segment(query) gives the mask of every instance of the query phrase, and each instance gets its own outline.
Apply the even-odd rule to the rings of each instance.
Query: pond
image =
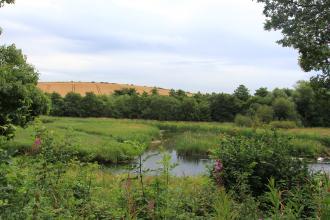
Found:
[[[316,172],[320,171],[325,173],[329,175],[330,175],[330,162],[326,161],[326,162],[313,163],[309,164],[309,168],[312,172]]]
[[[152,170],[147,173],[150,175],[156,175],[157,171],[155,170],[159,170],[162,166],[160,163],[163,157],[163,153],[168,153],[171,157],[171,163],[176,164],[175,168],[171,170],[171,174],[175,176],[193,176],[207,174],[208,170],[208,165],[211,165],[211,160],[206,157],[188,156],[180,156],[175,149],[168,149],[161,153],[159,150],[149,150],[143,154],[142,159],[144,160],[143,165],[143,170]],[[113,173],[125,173],[129,171],[132,166],[117,165],[119,166],[114,166],[108,167],[108,170]]]
[[[163,157],[163,154],[165,152],[171,155],[171,163],[178,165],[171,171],[171,175],[178,176],[187,176],[208,175],[209,168],[212,164],[212,160],[204,156],[199,157],[197,156],[185,156],[179,155],[175,149],[166,149],[163,153],[158,150],[156,149],[146,151],[141,158],[144,160],[143,165],[143,170],[150,170],[147,175],[156,175],[158,170],[163,166],[160,163]],[[315,172],[321,171],[326,173],[330,175],[330,162],[326,162],[318,163],[314,162],[309,164],[310,171]],[[129,172],[132,165],[119,165],[117,166],[112,166],[105,168],[110,172],[116,174],[121,173],[125,173]]]

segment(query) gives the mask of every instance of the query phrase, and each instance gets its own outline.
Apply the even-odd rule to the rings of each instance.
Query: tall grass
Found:
[[[220,134],[209,132],[195,132],[187,131],[174,136],[173,137],[173,143],[179,155],[190,156],[206,156],[211,149],[216,147],[218,144],[220,140]]]
[[[66,150],[75,152],[78,156],[84,160],[117,163],[127,162],[137,156],[136,149],[127,141],[133,141],[142,143],[146,146],[148,146],[152,140],[159,138],[159,129],[153,126],[124,120],[102,119],[96,119],[90,118],[86,119],[76,118],[61,118],[43,117],[40,119],[44,122],[43,126],[52,131],[58,140],[68,139],[75,144]],[[7,148],[23,152],[31,147],[35,139],[35,134],[33,126],[31,126],[25,129],[18,129],[15,139],[8,144]]]
[[[221,134],[238,135],[242,135],[248,137],[259,137],[270,131],[266,128],[246,128],[238,127],[231,123],[201,122],[165,122],[145,120],[136,120],[100,118],[86,118],[48,117],[41,117],[45,127],[53,131],[58,139],[64,139],[69,135],[76,144],[68,150],[76,152],[78,156],[88,161],[94,161],[118,163],[126,162],[137,156],[136,150],[129,144],[125,141],[133,141],[142,143],[147,147],[152,141],[160,138],[160,130],[164,130],[175,135],[171,138],[175,149],[182,155],[206,155],[208,151],[218,144],[219,140]],[[314,157],[321,155],[328,155],[330,146],[330,129],[326,128],[297,128],[293,129],[281,129],[277,131],[278,135],[287,136],[292,137],[293,152],[295,156]],[[25,129],[18,129],[15,139],[11,141],[7,148],[23,152],[31,147],[35,139],[35,134],[32,126]]]

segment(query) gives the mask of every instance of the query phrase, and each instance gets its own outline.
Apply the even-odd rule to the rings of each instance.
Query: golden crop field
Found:
[[[49,93],[55,92],[60,94],[61,96],[65,96],[67,93],[72,92],[78,93],[84,96],[88,92],[92,92],[98,95],[107,95],[111,94],[116,90],[120,90],[126,88],[135,88],[138,93],[142,94],[144,91],[150,94],[154,87],[141,86],[125,84],[110,83],[96,82],[39,82],[38,87],[43,91]],[[159,95],[169,95],[169,89],[157,88]]]

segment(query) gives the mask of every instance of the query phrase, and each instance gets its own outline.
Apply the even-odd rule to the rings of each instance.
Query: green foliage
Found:
[[[139,123],[124,121],[109,120],[66,118],[44,118],[42,119],[48,123],[43,124],[49,130],[54,131],[57,139],[62,140],[67,136],[70,135],[75,144],[63,148],[69,152],[74,152],[81,160],[120,163],[132,160],[133,158],[137,156],[137,151],[128,143],[125,141],[136,141],[148,145],[153,139],[157,139],[159,135],[159,129],[152,126]],[[26,129],[20,129],[17,134],[17,137],[10,143],[8,148],[17,149],[23,152],[29,151],[35,139],[33,127],[30,127]]]
[[[1,46],[0,49],[0,136],[5,136],[9,138],[12,138],[14,134],[15,126],[26,126],[29,122],[33,121],[36,116],[47,113],[49,108],[49,103],[48,99],[36,86],[38,78],[38,75],[33,66],[32,66],[26,62],[26,58],[21,51],[16,48],[14,44],[10,46]]]
[[[330,15],[329,8],[330,1],[328,0],[311,1],[297,0],[290,1],[280,0],[256,0],[259,2],[265,3],[264,14],[267,19],[265,25],[265,30],[280,30],[284,37],[278,43],[285,47],[292,47],[298,50],[300,66],[306,71],[316,70],[317,71],[321,70],[325,74],[329,74],[330,68],[329,60],[330,54],[329,37],[329,19]]]
[[[299,160],[293,159],[290,153],[292,146],[289,140],[274,134],[266,134],[257,138],[256,137],[248,138],[237,135],[238,136],[223,136],[220,142],[220,146],[213,152],[213,157],[222,161],[224,169],[222,175],[223,184],[227,190],[233,190],[239,198],[240,189],[239,185],[246,185],[248,191],[252,193],[253,196],[261,196],[266,190],[266,186],[270,178],[273,177],[284,187],[290,189],[294,186],[305,183],[307,177],[309,177],[306,164]]]
[[[172,145],[174,146],[179,155],[192,156],[206,156],[209,152],[212,149],[217,145],[220,139],[220,135],[218,133],[210,132],[201,132],[203,131],[195,132],[187,131],[182,133],[175,135],[172,137],[173,141]]]
[[[294,103],[288,99],[283,97],[278,97],[273,101],[272,106],[274,111],[274,115],[276,119],[281,120],[292,120],[296,119],[297,115],[296,114]]]
[[[48,95],[50,98],[52,104],[51,106],[50,115],[54,116],[59,115],[64,115],[64,108],[63,110],[64,105],[64,101],[62,97],[57,93],[53,92],[52,94],[48,94]]]
[[[49,219],[157,219],[260,219],[274,216],[271,200],[267,200],[269,191],[267,178],[274,177],[276,181],[276,192],[281,192],[279,199],[284,208],[279,211],[282,218],[293,216],[304,217],[329,216],[328,192],[328,185],[325,179],[313,177],[313,179],[306,173],[302,162],[292,159],[294,144],[291,139],[284,138],[279,135],[275,137],[269,134],[245,133],[249,137],[243,137],[233,130],[234,126],[213,123],[145,122],[149,126],[136,121],[105,119],[83,119],[42,117],[43,124],[36,123],[34,132],[27,132],[41,138],[41,145],[34,151],[13,159],[6,151],[0,149],[0,219],[28,219],[32,218]],[[222,179],[226,188],[218,187],[209,177],[186,177],[178,178],[171,175],[171,171],[176,165],[171,163],[171,156],[165,152],[163,159],[159,162],[162,166],[153,177],[149,176],[149,170],[143,168],[144,159],[140,156],[145,151],[148,142],[143,142],[148,136],[140,137],[140,129],[148,131],[153,123],[159,123],[168,128],[176,126],[176,131],[192,130],[182,134],[182,146],[202,146],[206,149],[221,143],[214,153],[222,158],[224,167]],[[95,165],[82,163],[75,158],[75,151],[66,151],[80,146],[89,139],[77,143],[82,134],[77,131],[96,135],[96,138],[105,138],[110,133],[115,137],[122,138],[132,151],[138,159],[132,173],[119,175],[113,175]],[[224,130],[235,136],[219,136],[219,131]],[[71,130],[64,129],[65,135],[57,133],[69,125],[73,126]],[[121,152],[126,157],[130,152]],[[261,193],[261,197],[252,197]],[[46,127],[54,131],[46,131]],[[6,141],[1,145],[7,145]]]
[[[262,122],[264,123],[268,123],[272,121],[274,116],[274,111],[272,107],[265,105],[260,105],[257,109],[255,114],[258,119]]]
[[[270,92],[266,89],[268,88],[262,87],[258,89],[255,91],[255,96],[266,97],[269,93]]]
[[[229,121],[233,121],[235,116],[239,111],[240,107],[240,104],[237,98],[231,95],[222,93],[214,96],[211,98],[210,107],[212,120],[223,122]]]
[[[314,124],[316,120],[314,116],[318,113],[315,110],[316,104],[316,100],[315,93],[309,82],[303,81],[299,81],[296,86],[293,95],[294,103],[295,101],[297,111],[301,117],[302,120],[304,125],[310,125]]]
[[[295,128],[297,127],[297,123],[294,121],[271,121],[273,122],[269,122],[271,123],[269,124],[271,128],[289,129]]]
[[[81,95],[76,93],[70,92],[65,96],[62,109],[64,109],[63,116],[71,116],[78,117],[82,115],[82,110],[81,105],[82,99]]]
[[[82,99],[80,105],[82,109],[82,111],[81,115],[85,117],[98,117],[104,114],[106,104],[104,103],[102,99],[98,98],[94,93],[86,93],[86,94]]]
[[[292,155],[294,155],[302,157],[306,157],[315,158],[319,156],[320,155],[327,154],[326,146],[319,141],[315,140],[310,140],[294,138],[290,141],[293,146],[292,151]]]
[[[236,205],[233,200],[225,191],[226,190],[219,190],[219,191],[217,194],[217,198],[214,205],[215,213],[215,219],[220,220],[231,220],[238,219],[239,215],[239,214],[235,209],[235,205]]]
[[[238,87],[233,94],[216,93],[206,94],[197,93],[192,95],[188,94],[181,90],[171,90],[168,96],[161,96],[157,94],[148,95],[146,92],[140,95],[133,89],[126,89],[117,91],[112,95],[97,95],[89,93],[82,97],[78,94],[70,93],[63,98],[58,94],[50,94],[52,105],[51,115],[56,116],[85,117],[107,117],[137,119],[148,119],[166,121],[208,121],[233,122],[237,114],[246,115],[252,118],[256,122],[266,124],[273,120],[292,120],[301,123],[305,126],[328,126],[330,122],[328,96],[329,91],[327,78],[315,77],[309,82],[300,81],[294,89],[282,89],[276,88],[271,92],[262,87],[256,91],[254,96],[250,95],[248,89],[242,85]]]
[[[126,88],[119,90],[115,90],[114,93],[115,96],[127,95],[131,96],[133,95],[137,95],[137,93],[136,89],[132,88]]]
[[[233,95],[240,100],[245,102],[250,98],[250,94],[249,91],[246,86],[242,85],[241,85],[235,90]]]
[[[253,120],[248,116],[244,116],[239,114],[235,116],[235,120],[234,120],[236,125],[240,127],[252,127],[253,123]]]
[[[315,101],[314,105],[315,111],[312,112],[315,116],[315,118],[310,122],[314,125],[325,126],[327,127],[330,126],[330,110],[329,112],[330,104],[330,77],[328,76],[318,76],[311,79],[311,86],[313,89],[315,96]]]

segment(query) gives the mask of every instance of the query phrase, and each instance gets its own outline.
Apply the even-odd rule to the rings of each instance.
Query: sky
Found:
[[[275,42],[282,38],[279,32],[268,32],[263,29],[265,18],[262,13],[263,6],[251,0],[93,0],[16,0],[16,5],[8,5],[0,9],[0,25],[3,29],[3,33],[0,37],[0,44],[15,44],[27,56],[28,62],[34,65],[40,74],[40,81],[86,81],[122,83],[180,89],[192,92],[232,92],[241,84],[247,85],[251,92],[260,87],[276,88],[293,87],[298,80],[308,79],[311,75],[302,71],[298,65],[297,52],[290,48],[283,48]]]

